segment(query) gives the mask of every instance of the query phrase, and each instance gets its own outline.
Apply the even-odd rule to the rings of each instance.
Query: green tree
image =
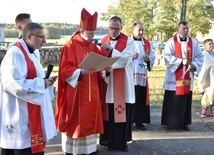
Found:
[[[153,32],[153,29],[154,21],[153,21],[155,9],[156,8],[157,0],[143,0],[145,1],[139,0],[134,0],[130,2],[129,0],[120,0],[119,3],[112,3],[114,4],[110,5],[108,11],[105,13],[100,14],[104,17],[101,18],[101,20],[107,20],[114,15],[116,15],[120,17],[123,21],[123,28],[122,32],[127,33],[125,34],[130,35],[132,31],[132,27],[134,22],[143,22],[147,28],[145,29],[145,33],[149,39],[151,37],[154,35],[150,32]]]
[[[212,21],[214,21],[214,10],[212,2],[212,0],[190,0],[188,1],[187,10],[187,20],[189,24],[190,28],[190,36],[195,37],[196,37],[197,33],[199,32],[203,34],[209,33],[209,29],[210,31]]]
[[[123,22],[123,26],[124,26],[122,31],[128,35],[130,34],[132,25],[135,21],[139,21],[145,24],[145,28],[144,35],[150,40],[154,40],[165,41],[169,38],[173,36],[177,31],[177,25],[181,18],[182,2],[181,0],[135,0],[131,1],[127,0],[119,0],[119,3],[113,3],[108,9],[106,13],[101,14],[103,17],[100,19],[107,21],[111,16],[116,15],[122,18]],[[190,28],[190,34],[192,37],[196,36],[198,32],[204,34],[208,33],[209,29],[211,28],[211,24],[213,20],[214,14],[214,9],[212,4],[212,0],[188,0],[187,7],[186,18],[189,24]]]
[[[19,33],[18,30],[11,29],[5,28],[4,29],[5,37],[10,38],[18,38],[19,37]]]
[[[45,29],[46,37],[49,39],[59,39],[60,37],[59,29],[54,26],[50,25],[52,26],[46,26]]]
[[[179,5],[180,0],[173,0],[175,1],[167,0],[161,0],[158,2],[157,9],[155,16],[155,26],[154,31],[158,40],[164,41],[173,36],[176,30],[177,24],[179,20],[180,16],[179,12],[181,7],[180,3]]]

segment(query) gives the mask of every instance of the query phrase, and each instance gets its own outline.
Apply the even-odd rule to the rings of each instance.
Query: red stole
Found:
[[[45,149],[43,135],[42,130],[40,106],[38,105],[33,104],[27,101],[28,107],[29,124],[31,136],[31,149],[32,153],[44,152]],[[33,79],[37,76],[34,64],[30,59],[27,54],[27,53],[23,47],[20,42],[18,42],[14,45],[16,46],[23,52],[27,65],[28,70],[27,77],[25,78],[29,79]]]
[[[150,42],[146,39],[144,37],[142,38],[144,42],[144,49],[145,53],[149,55],[150,51]]]
[[[144,45],[144,50],[147,55],[149,55],[150,51],[150,46],[151,46],[149,41],[143,37]],[[147,76],[146,83],[146,105],[149,105],[149,87],[148,78]]]
[[[127,122],[126,121],[126,114],[125,97],[125,83],[124,72],[124,68],[120,68],[122,69],[113,69],[113,73],[114,97],[114,117],[115,123]],[[116,49],[121,52],[126,48],[126,46],[128,38],[127,36],[121,33],[116,45],[115,48]],[[107,35],[101,40],[102,44],[103,42],[111,44],[110,43],[110,35]]]
[[[188,70],[187,72],[188,66],[185,66],[185,71],[183,67],[177,69],[175,73],[176,83],[176,95],[182,95],[189,94],[191,81],[190,74],[190,73]],[[175,56],[179,58],[182,58],[181,44],[178,42],[177,37],[178,36],[174,36],[174,42],[175,52]],[[189,37],[188,36],[189,40],[187,44],[187,59],[191,61],[192,61],[192,39]],[[183,74],[185,73],[186,71],[186,73],[183,78]]]

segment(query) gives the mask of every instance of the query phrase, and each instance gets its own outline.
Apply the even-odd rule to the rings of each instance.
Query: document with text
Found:
[[[89,69],[95,69],[95,71],[101,71],[108,67],[111,67],[119,58],[120,57],[108,58],[106,57],[96,53],[92,52],[90,52],[86,57],[79,65],[80,68]]]

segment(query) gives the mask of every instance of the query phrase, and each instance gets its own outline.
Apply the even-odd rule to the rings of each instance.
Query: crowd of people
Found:
[[[66,155],[95,154],[98,152],[97,147],[97,141],[99,138],[99,144],[103,146],[107,147],[108,151],[118,151],[129,152],[128,142],[132,141],[132,128],[135,127],[140,130],[146,130],[145,123],[150,125],[150,107],[148,77],[148,72],[152,70],[156,57],[154,52],[149,42],[144,35],[145,25],[140,22],[133,23],[132,34],[129,36],[121,32],[123,27],[122,19],[118,16],[114,16],[110,18],[108,27],[109,33],[101,39],[100,44],[93,44],[93,38],[96,30],[98,14],[96,11],[92,16],[84,7],[81,14],[79,27],[64,46],[61,51],[58,74],[58,84],[56,98],[56,109],[54,115],[52,104],[53,89],[51,89],[56,79],[52,77],[45,78],[45,73],[40,62],[40,56],[38,51],[46,41],[44,28],[39,24],[32,22],[29,14],[24,13],[17,15],[15,22],[21,36],[9,46],[1,64],[0,111],[0,146],[2,150],[2,155],[44,155],[46,143],[59,132],[62,134],[62,150]],[[170,130],[185,131],[190,131],[189,125],[191,124],[192,91],[195,77],[198,77],[203,94],[202,101],[206,102],[202,107],[202,114],[206,116],[209,105],[211,109],[211,114],[214,114],[214,106],[212,106],[214,91],[211,81],[213,76],[209,73],[213,71],[213,39],[204,40],[205,51],[202,53],[196,40],[188,36],[189,26],[186,21],[179,21],[177,29],[177,34],[168,40],[165,47],[163,55],[166,66],[166,71],[163,86],[164,90],[161,124],[167,126]],[[90,51],[108,58],[119,58],[112,66],[108,66],[102,71],[97,71],[93,68],[80,68],[79,64],[87,57]]]

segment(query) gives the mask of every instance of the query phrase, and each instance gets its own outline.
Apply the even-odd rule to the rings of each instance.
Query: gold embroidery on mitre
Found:
[[[42,134],[36,134],[38,135],[33,135],[31,138],[31,142],[32,146],[36,146],[39,145],[44,144],[43,138]]]
[[[190,86],[191,80],[178,80],[177,79],[176,84],[177,87],[186,86]]]

